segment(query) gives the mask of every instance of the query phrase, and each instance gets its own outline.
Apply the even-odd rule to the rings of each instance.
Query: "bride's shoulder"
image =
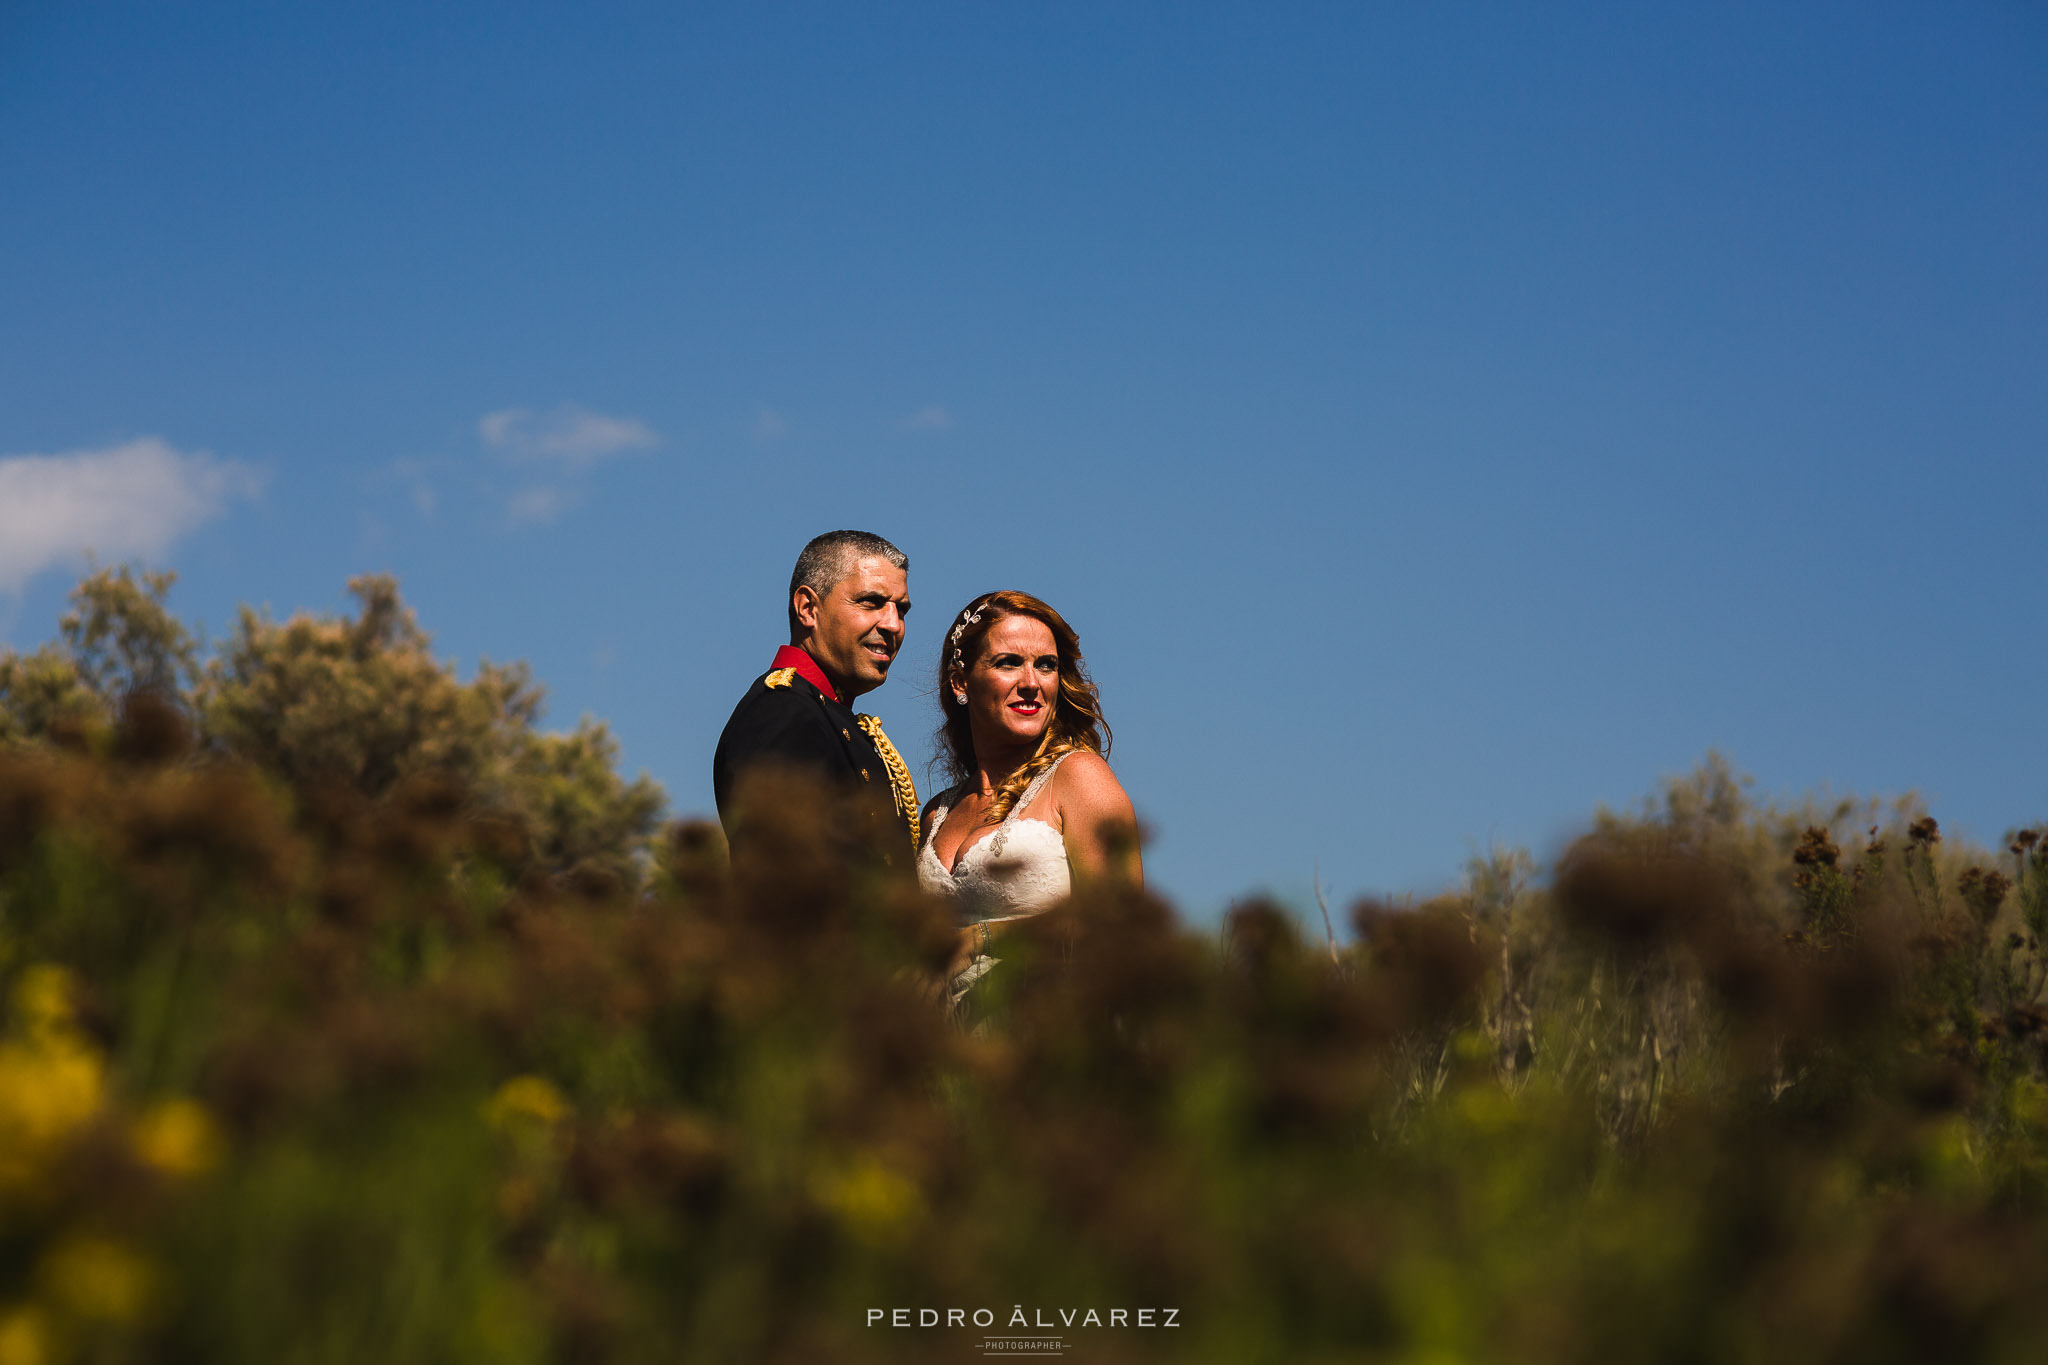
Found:
[[[1056,796],[1064,809],[1098,809],[1114,813],[1130,811],[1130,800],[1106,759],[1093,751],[1081,750],[1070,754],[1061,761],[1053,781]]]

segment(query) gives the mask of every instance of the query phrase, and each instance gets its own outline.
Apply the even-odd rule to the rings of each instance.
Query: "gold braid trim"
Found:
[[[897,811],[907,822],[914,853],[919,848],[921,841],[920,805],[912,777],[903,759],[886,735],[878,718],[864,714],[856,717],[857,723],[873,741],[889,776]]]

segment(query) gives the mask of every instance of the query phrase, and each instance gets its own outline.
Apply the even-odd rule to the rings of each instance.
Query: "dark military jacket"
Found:
[[[902,793],[880,747],[851,708],[828,694],[822,673],[802,651],[784,649],[775,656],[778,666],[794,661],[800,667],[777,666],[755,680],[736,706],[720,737],[713,759],[714,797],[729,841],[737,842],[733,796],[740,777],[751,768],[777,765],[816,776],[829,786],[855,794],[855,809],[866,811],[878,854],[887,862],[908,871],[914,855],[913,824],[917,814],[915,792]]]

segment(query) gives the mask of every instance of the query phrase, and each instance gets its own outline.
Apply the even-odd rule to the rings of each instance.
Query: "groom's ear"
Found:
[[[793,616],[803,631],[815,630],[818,623],[819,596],[809,585],[800,585],[793,590],[791,605]]]

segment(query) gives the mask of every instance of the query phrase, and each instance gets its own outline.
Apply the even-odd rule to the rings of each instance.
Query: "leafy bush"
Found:
[[[586,720],[571,734],[544,734],[535,728],[543,697],[524,665],[481,664],[467,684],[431,654],[431,643],[388,576],[362,576],[348,584],[361,609],[354,621],[300,614],[280,624],[243,607],[234,634],[208,659],[164,604],[174,578],[122,568],[96,570],[77,586],[57,640],[28,656],[0,656],[0,743],[107,749],[125,707],[140,700],[159,721],[130,717],[123,743],[163,745],[196,742],[206,756],[238,758],[294,789],[324,788],[375,801],[412,777],[455,783],[466,801],[518,825],[546,864],[559,872],[586,863],[622,877],[639,874],[664,803],[660,789],[644,776],[628,784],[615,773],[617,747],[605,725]]]

